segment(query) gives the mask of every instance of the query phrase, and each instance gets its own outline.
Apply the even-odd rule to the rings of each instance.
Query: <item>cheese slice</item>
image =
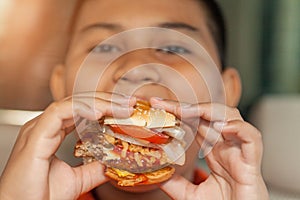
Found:
[[[175,116],[163,110],[151,108],[150,110],[135,109],[133,114],[130,118],[122,119],[110,117],[106,117],[104,121],[104,124],[108,124],[129,125],[139,126],[149,128],[150,128],[171,127],[176,125],[176,120]]]

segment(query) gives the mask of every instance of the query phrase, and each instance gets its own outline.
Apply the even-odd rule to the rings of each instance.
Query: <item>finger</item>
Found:
[[[100,104],[98,99],[95,105],[95,108],[91,108],[85,98],[80,101],[67,101],[52,103],[45,111],[41,116],[38,122],[31,132],[28,136],[28,142],[26,143],[33,154],[38,157],[43,159],[47,159],[51,157],[53,153],[55,153],[64,138],[66,133],[61,129],[65,120],[73,119],[73,115],[83,117],[92,120],[98,119],[105,115],[112,114],[112,103],[104,101],[102,100]],[[133,111],[133,107],[123,107],[117,104],[113,104],[113,108],[119,116],[129,116]],[[46,150],[45,147],[49,147]]]
[[[16,139],[16,143],[15,144],[12,152],[11,153],[10,157],[14,157],[14,156],[19,154],[19,153],[24,147],[27,141],[27,140],[23,138],[27,138],[30,135],[31,131],[35,126],[39,119],[41,115],[40,115],[27,122],[22,126],[18,135]],[[13,158],[12,159],[13,161]]]
[[[76,127],[77,122],[80,121],[81,117],[80,119],[80,116],[74,116],[74,118],[72,119],[68,119],[64,121],[63,126],[61,129],[65,131],[66,134],[68,134],[72,132]]]
[[[49,174],[49,180],[50,194],[52,195],[52,199],[76,199],[73,197],[78,197],[82,194],[91,190],[97,186],[107,181],[107,179],[104,175],[103,171],[105,167],[99,163],[101,162],[95,162],[84,165],[78,167],[72,168],[66,163],[60,160],[54,156],[51,162]]]
[[[221,135],[219,131],[214,128],[214,124],[216,123],[211,123],[207,121],[202,120],[198,128],[198,132],[197,136],[201,136],[205,141],[206,142],[213,146],[220,137]]]
[[[89,113],[82,112],[81,114],[83,114],[81,116],[90,120],[96,120],[103,116],[112,116],[116,118],[124,118],[129,117],[132,113],[133,109],[133,105],[123,105],[109,101],[108,101],[101,99],[95,98],[97,99],[86,97],[78,97],[75,99],[73,99],[73,102],[76,102],[84,104],[88,111],[93,110],[94,112],[94,117],[92,118],[88,115]],[[76,109],[76,107],[73,108]]]
[[[219,132],[213,127],[213,123],[210,123],[206,121],[201,121],[201,122],[198,128],[197,141],[200,147],[199,157],[202,158],[203,158],[209,154],[215,145],[218,141],[222,141],[222,138],[220,132]]]
[[[77,187],[80,194],[83,194],[104,183],[108,181],[108,178],[104,175],[103,170],[104,172],[104,166],[99,162],[95,162],[84,165],[83,165],[74,169],[76,176],[80,179],[82,180],[78,181],[78,185]]]
[[[224,121],[239,120],[243,120],[238,110],[239,109],[228,107],[228,106],[216,103],[209,103],[193,104],[181,103],[173,101],[167,100],[162,100],[158,98],[152,98],[151,103],[153,107],[163,108],[169,112],[173,113],[177,116],[185,119],[187,118],[200,117],[205,120],[210,121]]]
[[[93,106],[91,106],[93,100],[89,98],[81,98],[73,102],[69,101],[54,103],[49,106],[41,117],[38,124],[36,125],[35,129],[44,133],[50,137],[56,132],[60,130],[63,125],[64,120],[68,120],[73,118],[73,114],[76,118],[78,116],[92,120],[98,119],[102,117],[102,116],[115,114],[118,117],[129,117],[133,111],[133,107],[124,107],[118,104],[113,103],[106,101],[101,100],[97,100]]]
[[[181,113],[179,109],[179,108],[183,107],[182,108],[191,106],[191,104],[184,103],[176,101],[163,99],[158,98],[154,97],[153,97],[151,98],[150,99],[150,103],[152,107],[160,109],[163,109],[174,114],[179,118],[182,118]]]
[[[237,120],[229,122],[222,127],[222,129],[217,125],[215,125],[215,129],[217,129],[221,132],[226,144],[231,145],[235,145],[241,148],[242,154],[243,157],[247,160],[252,163],[258,163],[260,162],[256,162],[261,158],[262,154],[262,140],[260,132],[253,126],[249,123]]]
[[[98,113],[92,111],[89,106],[84,103],[79,101],[75,102],[66,101],[64,102],[56,102],[50,105],[40,117],[36,124],[28,133],[23,140],[30,141],[27,144],[34,154],[35,151],[35,156],[39,156],[41,158],[47,159],[51,157],[51,155],[55,153],[67,134],[74,130],[76,122],[82,117],[88,118],[92,120],[98,119],[97,115]],[[26,149],[26,146],[23,147]],[[47,148],[43,147],[47,146]]]
[[[81,92],[83,93],[78,93],[73,95],[73,98],[80,97],[85,97],[102,99],[108,101],[123,105],[127,105],[131,106],[135,105],[136,99],[136,97],[123,95],[123,94],[114,93],[102,92]]]
[[[198,158],[202,159],[206,157],[212,150],[214,146],[209,143],[205,140],[206,139],[200,136],[197,136],[196,140],[199,146],[198,157]]]
[[[220,137],[220,133],[213,128],[213,123],[212,123],[206,119],[212,120],[211,116],[208,118],[205,113],[210,109],[215,109],[219,112],[227,107],[221,105],[215,104],[214,108],[212,105],[201,104],[201,105],[197,104],[193,105],[185,103],[168,100],[162,100],[158,98],[152,98],[150,101],[153,107],[162,108],[170,112],[174,113],[196,130],[193,131],[197,132],[196,139],[200,147],[199,157],[202,158],[206,156],[206,155],[210,153],[214,146],[222,137]],[[208,110],[203,113],[200,109],[202,105],[204,105],[204,109]],[[222,118],[220,114],[215,120],[217,119],[221,120]],[[183,112],[184,109],[188,109],[189,112]],[[206,118],[201,120],[200,121],[200,117]]]
[[[161,190],[165,192],[168,196],[175,200],[190,199],[195,199],[197,196],[196,192],[197,186],[193,184],[181,176],[177,175],[174,175],[170,180],[160,186]]]
[[[84,103],[87,109],[87,110],[92,109],[96,110],[94,111],[99,111],[96,107],[101,107],[103,103],[111,103],[111,110],[115,110],[113,109],[115,108],[117,109],[113,112],[107,112],[110,110],[106,110],[106,114],[108,115],[112,115],[112,113],[115,113],[114,116],[119,117],[128,117],[128,115],[132,113],[130,112],[122,116],[123,112],[120,112],[116,106],[114,105],[119,105],[125,107],[133,107],[136,103],[136,97],[128,96],[123,95],[114,93],[98,92],[81,92],[83,93],[78,93],[63,100],[66,101],[71,101],[80,103]],[[90,118],[86,115],[82,116],[86,118]],[[98,117],[95,115],[94,120]],[[109,106],[104,106],[105,109]],[[94,114],[98,114],[100,113],[96,113]],[[76,107],[73,108],[76,109]],[[86,113],[81,113],[84,114]]]
[[[20,131],[21,134],[18,135],[19,138],[22,134],[27,134],[36,124],[40,118],[41,115],[38,116],[33,119],[32,119],[24,124],[21,128]]]
[[[150,100],[151,106],[155,108],[162,109],[174,114],[177,118],[189,125],[193,130],[196,134],[200,121],[200,114],[195,116],[187,116],[183,115],[180,109],[185,107],[189,107],[192,105],[186,103],[170,100],[163,100],[159,98],[153,97]]]

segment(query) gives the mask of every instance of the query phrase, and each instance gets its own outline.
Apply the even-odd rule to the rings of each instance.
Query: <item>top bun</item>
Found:
[[[131,125],[149,128],[154,128],[171,127],[176,125],[176,117],[172,114],[160,109],[151,108],[150,104],[148,102],[142,101],[138,101],[136,105],[135,106],[133,114],[131,117],[123,119],[119,119],[111,117],[106,117],[104,121],[104,124],[108,124],[113,125],[113,124],[124,125]]]

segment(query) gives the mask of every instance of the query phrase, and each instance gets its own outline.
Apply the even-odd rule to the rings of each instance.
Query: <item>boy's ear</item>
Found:
[[[53,70],[52,73],[50,80],[50,89],[54,100],[56,101],[61,99],[65,97],[66,93],[64,92],[66,91],[64,79],[65,68],[63,65],[59,64],[60,65],[56,65]]]
[[[223,80],[226,94],[226,104],[229,106],[236,107],[238,104],[240,100],[242,89],[241,82],[239,74],[236,69],[232,68],[227,68],[223,71],[222,76]]]

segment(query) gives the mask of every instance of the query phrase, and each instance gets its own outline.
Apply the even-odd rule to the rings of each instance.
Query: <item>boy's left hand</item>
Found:
[[[188,122],[198,122],[196,139],[201,145],[208,142],[212,145],[202,150],[206,151],[205,158],[211,172],[207,180],[199,185],[195,185],[180,176],[176,175],[160,188],[174,199],[222,199],[238,199],[261,200],[268,199],[268,193],[261,174],[262,145],[261,134],[256,128],[243,120],[238,110],[224,105],[208,103],[209,104],[194,104],[190,106],[180,106],[179,102],[161,100],[153,98],[151,100],[152,106],[163,108]],[[219,137],[215,137],[210,138],[206,135],[211,128],[211,132],[219,133]],[[213,123],[212,127],[208,127],[210,123]]]

